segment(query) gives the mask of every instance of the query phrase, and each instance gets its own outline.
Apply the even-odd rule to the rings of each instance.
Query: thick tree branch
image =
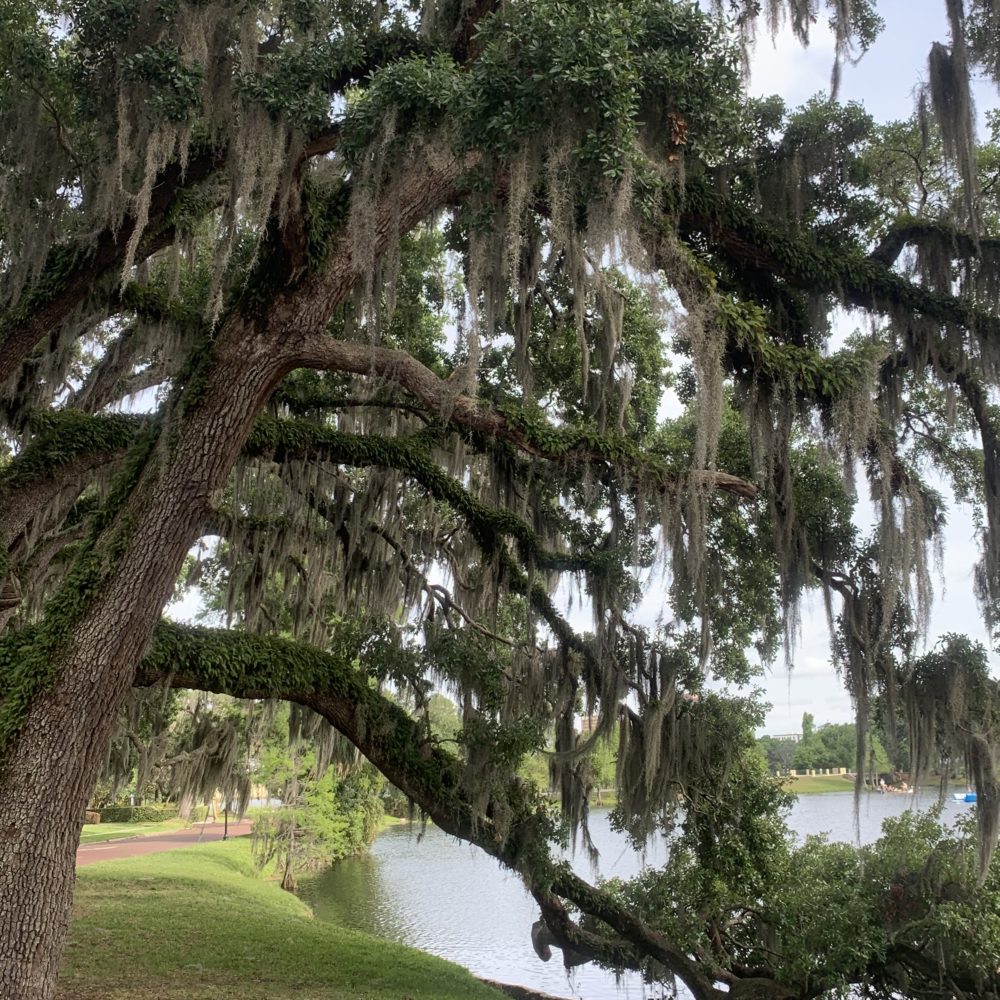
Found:
[[[718,989],[695,961],[601,891],[574,874],[565,864],[555,864],[542,847],[551,831],[544,811],[516,777],[504,790],[504,812],[515,819],[504,834],[491,822],[491,805],[484,815],[475,815],[463,782],[461,761],[427,739],[419,723],[375,688],[370,675],[353,664],[378,660],[378,641],[367,640],[364,628],[334,637],[331,654],[282,639],[163,623],[156,630],[153,645],[134,678],[137,687],[161,683],[255,699],[277,698],[303,704],[325,718],[446,832],[474,844],[519,873],[547,900],[551,917],[559,905],[547,892],[571,901],[584,912],[602,921],[626,942],[618,957],[626,957],[629,945],[675,972],[700,1000],[723,1000],[756,995],[735,981],[728,992]],[[563,924],[559,932],[576,947],[596,946],[598,941]],[[778,1000],[794,996],[772,981],[770,996]],[[762,983],[753,981],[758,994]]]
[[[911,218],[900,222],[884,235],[878,246],[870,253],[870,259],[886,266],[892,266],[906,245],[935,244],[955,258],[976,259],[988,253],[1000,253],[1000,239],[976,238],[967,232],[939,221],[930,219]]]
[[[659,479],[663,488],[678,484],[675,477],[666,478],[666,469],[651,456],[643,456],[623,437],[611,435],[599,436],[569,429],[536,426],[457,391],[454,385],[438,376],[407,352],[319,335],[303,339],[298,346],[296,360],[298,366],[338,371],[390,381],[421,402],[433,415],[485,436],[502,439],[528,455],[565,464],[589,464],[600,467],[623,466],[631,473],[645,480]],[[695,470],[690,477],[698,487],[726,492],[745,500],[755,498],[758,490],[752,483],[731,474],[709,470]]]
[[[765,269],[801,290],[835,294],[845,305],[883,314],[912,311],[936,322],[959,325],[983,338],[1000,338],[1000,317],[977,309],[967,301],[948,294],[933,292],[899,275],[881,259],[838,247],[822,248],[807,236],[795,236],[783,233],[756,215],[710,190],[703,177],[689,181],[687,193],[688,203],[681,215],[679,228],[682,238],[707,238],[711,250],[740,267],[748,266]]]
[[[106,467],[123,458],[128,449],[152,423],[149,417],[120,414],[96,416],[69,411],[55,411],[36,418],[37,434],[0,473],[0,545],[9,548],[34,516],[44,509],[59,495],[69,488],[82,489],[97,470]]]

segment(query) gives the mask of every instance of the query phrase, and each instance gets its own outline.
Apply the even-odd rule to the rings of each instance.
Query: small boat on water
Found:
[[[956,792],[951,795],[956,802],[971,803],[976,803],[977,799],[977,793],[973,792],[964,792],[966,793]]]

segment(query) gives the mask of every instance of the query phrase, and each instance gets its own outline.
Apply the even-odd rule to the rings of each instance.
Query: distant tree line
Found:
[[[854,723],[826,724],[816,727],[812,713],[804,713],[802,720],[802,733],[800,741],[788,738],[763,736],[757,742],[767,759],[769,769],[773,772],[784,772],[794,770],[845,768],[854,770],[856,758],[856,727]],[[868,736],[870,769],[879,773],[893,770],[899,763],[891,759],[882,740],[874,732]]]

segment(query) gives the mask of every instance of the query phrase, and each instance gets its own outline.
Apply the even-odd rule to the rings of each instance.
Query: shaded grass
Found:
[[[282,1000],[498,1000],[503,995],[483,985],[462,968],[426,954],[344,928],[316,921],[303,902],[253,874],[247,837],[154,855],[95,864],[79,872],[68,948],[57,995],[61,1000]]]
[[[178,819],[158,822],[114,823],[87,824],[83,826],[80,840],[81,844],[100,842],[166,832],[182,829],[189,825],[186,821]]]

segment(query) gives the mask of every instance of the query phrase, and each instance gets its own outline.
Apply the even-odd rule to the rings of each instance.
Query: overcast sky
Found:
[[[914,108],[914,89],[925,73],[927,55],[933,40],[948,42],[943,0],[880,0],[879,9],[887,24],[884,33],[856,66],[844,66],[839,100],[860,102],[879,121],[908,118]],[[827,628],[821,600],[817,594],[804,608],[801,637],[791,675],[779,664],[764,681],[767,700],[773,705],[763,731],[772,734],[799,732],[803,712],[811,712],[818,723],[850,721],[853,715],[849,700],[831,666]],[[830,31],[818,27],[808,50],[804,50],[787,30],[773,44],[761,37],[752,64],[751,92],[758,95],[780,93],[790,107],[800,104],[818,92],[828,90],[833,56],[833,40]],[[978,556],[969,510],[952,507],[946,532],[943,580],[936,581],[936,601],[928,635],[930,644],[944,632],[961,632],[987,642],[972,592],[971,570]],[[997,105],[996,91],[984,84],[976,88],[977,111],[982,122],[982,112]],[[996,657],[991,655],[994,675],[998,673]]]

